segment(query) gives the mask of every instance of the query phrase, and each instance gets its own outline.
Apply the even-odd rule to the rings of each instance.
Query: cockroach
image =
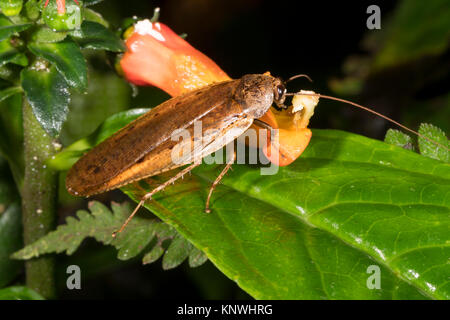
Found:
[[[113,236],[122,231],[145,201],[198,166],[201,162],[191,159],[200,159],[218,150],[244,133],[254,122],[266,128],[271,126],[259,120],[273,104],[277,109],[288,109],[284,103],[287,96],[295,95],[298,93],[286,93],[286,82],[305,75],[294,76],[287,81],[267,74],[250,74],[236,80],[231,80],[213,84],[170,99],[151,110],[126,126],[98,145],[78,160],[68,173],[66,181],[67,190],[73,195],[82,196],[89,196],[121,187],[130,183],[168,171],[184,165],[189,165],[164,183],[142,197],[138,205],[122,226]],[[171,156],[172,150],[178,142],[171,139],[172,133],[177,130],[187,130],[193,133],[195,121],[202,121],[203,143],[192,151],[192,157],[185,161],[174,163]],[[344,102],[373,113],[417,135],[422,136],[417,132],[408,128],[393,120],[370,109],[346,100],[313,93],[300,93]],[[211,186],[206,203],[205,211],[210,212],[209,203],[215,187],[230,168],[235,158],[227,160],[226,166]],[[195,144],[195,136],[191,134],[192,139],[189,143]],[[434,143],[446,148],[431,139],[424,137]]]

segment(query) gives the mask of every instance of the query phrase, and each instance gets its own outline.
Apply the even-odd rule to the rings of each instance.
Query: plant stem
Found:
[[[46,167],[45,162],[48,158],[55,154],[55,149],[52,143],[53,139],[46,133],[37,120],[25,96],[23,100],[24,151],[25,171],[22,192],[22,216],[24,232],[24,241],[25,245],[29,245],[54,229],[56,222],[57,186],[58,179],[57,172]],[[56,294],[55,283],[55,262],[53,257],[49,256],[46,256],[30,260],[25,263],[26,275],[26,285],[47,298],[54,298]]]

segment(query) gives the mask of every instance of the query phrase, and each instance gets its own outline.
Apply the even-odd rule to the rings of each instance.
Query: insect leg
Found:
[[[120,229],[112,234],[113,237],[116,237],[117,234],[123,231],[128,224],[132,219],[140,207],[142,207],[146,200],[150,199],[153,195],[162,190],[172,183],[173,183],[177,180],[182,177],[196,167],[202,163],[200,162],[201,163],[196,163],[192,164],[178,173],[173,177],[150,192],[144,195],[141,199],[139,203],[134,210],[121,227]]]
[[[210,213],[211,211],[209,207],[210,201],[212,194],[215,189],[217,185],[225,175],[231,167],[234,162],[236,158],[236,154],[234,152],[233,155],[231,159],[228,162],[226,166],[222,171],[218,177],[216,179],[212,185],[210,189],[206,203],[205,210],[206,213]]]

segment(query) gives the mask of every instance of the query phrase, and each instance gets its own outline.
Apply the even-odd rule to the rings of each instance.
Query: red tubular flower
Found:
[[[120,62],[121,68],[127,80],[137,85],[150,85],[158,87],[173,96],[177,96],[186,92],[203,87],[212,83],[230,80],[229,76],[209,58],[194,48],[190,44],[175,33],[167,26],[159,22],[153,23],[148,20],[141,20],[126,34],[130,34],[126,40],[127,50]],[[286,117],[286,113],[274,113],[270,110],[260,119],[279,131],[279,142],[276,146],[270,143],[263,149],[266,156],[274,163],[283,166],[290,164],[301,154],[308,144],[311,137],[311,131],[306,128],[307,122],[295,122],[292,114]],[[253,125],[257,130],[262,128]],[[278,153],[278,157],[274,156]]]
[[[194,48],[186,41],[180,37],[167,26],[161,23],[153,23],[148,20],[144,20],[137,23],[134,27],[133,32],[126,42],[127,50],[121,61],[121,67],[128,81],[138,85],[152,85],[160,88],[174,97],[181,94],[207,85],[216,82],[224,81],[231,79],[212,60]]]

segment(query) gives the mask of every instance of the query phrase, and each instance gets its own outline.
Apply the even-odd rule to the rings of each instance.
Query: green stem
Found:
[[[25,171],[22,192],[22,214],[24,233],[24,241],[25,245],[29,245],[54,229],[56,222],[56,213],[57,187],[58,177],[56,172],[46,167],[45,160],[55,154],[55,150],[52,143],[53,139],[46,133],[37,120],[25,96],[23,102],[24,149]],[[46,256],[30,260],[25,263],[26,273],[26,285],[47,298],[54,298],[56,294],[55,285],[55,265],[54,258],[50,256]]]

